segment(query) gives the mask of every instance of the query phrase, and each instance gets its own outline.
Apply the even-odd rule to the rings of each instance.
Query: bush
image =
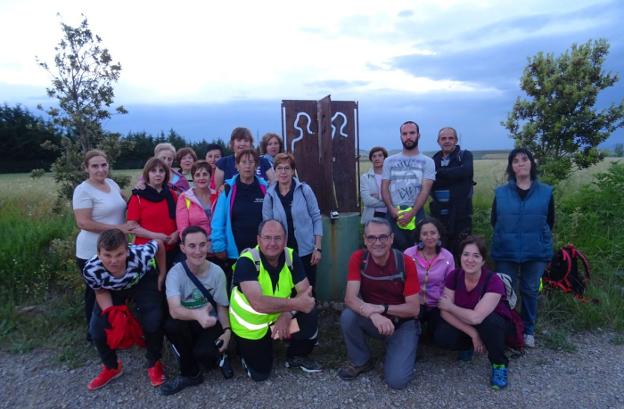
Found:
[[[31,172],[30,177],[33,179],[37,179],[45,175],[45,170],[43,169],[37,168],[39,169],[33,169]]]

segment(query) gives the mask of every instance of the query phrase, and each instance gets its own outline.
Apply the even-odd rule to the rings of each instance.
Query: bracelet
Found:
[[[227,329],[228,330],[231,332],[232,331],[230,327],[226,327],[222,329],[224,333]]]
[[[383,313],[384,315],[388,313],[389,305],[387,304],[383,304],[384,309]]]

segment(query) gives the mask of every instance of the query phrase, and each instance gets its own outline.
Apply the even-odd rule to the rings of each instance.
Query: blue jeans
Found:
[[[348,359],[356,366],[364,365],[370,358],[370,352],[367,342],[367,337],[372,337],[385,340],[384,374],[385,380],[389,387],[395,389],[404,389],[413,378],[416,353],[420,331],[420,326],[417,320],[409,320],[400,325],[391,336],[387,337],[380,334],[370,319],[363,317],[349,308],[344,308],[340,318],[341,328],[346,346]]]
[[[546,266],[546,262],[538,261],[529,261],[520,263],[505,261],[496,261],[497,272],[508,274],[511,277],[514,289],[521,295],[521,314],[524,325],[524,333],[528,335],[534,335],[537,312],[537,299],[539,290],[540,280]]]

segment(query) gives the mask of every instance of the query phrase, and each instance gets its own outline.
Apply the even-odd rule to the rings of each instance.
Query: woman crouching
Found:
[[[491,385],[495,390],[507,387],[507,370],[508,360],[505,354],[505,338],[514,334],[511,310],[508,305],[504,283],[497,275],[486,267],[487,248],[482,237],[470,236],[460,243],[461,255],[461,268],[455,270],[447,276],[444,292],[438,303],[442,319],[436,328],[434,338],[436,343],[441,347],[460,351],[459,360],[469,361],[474,351],[481,353],[487,352],[489,360],[492,366]]]

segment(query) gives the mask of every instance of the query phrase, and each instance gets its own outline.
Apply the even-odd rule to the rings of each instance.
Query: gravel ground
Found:
[[[454,354],[425,346],[416,366],[417,376],[406,390],[392,391],[382,383],[380,363],[374,370],[349,383],[337,378],[336,369],[345,349],[337,338],[323,341],[315,356],[329,368],[318,374],[305,374],[299,370],[285,369],[283,365],[283,349],[279,350],[273,375],[268,382],[256,383],[243,376],[238,364],[234,363],[236,377],[225,381],[218,370],[209,371],[202,385],[187,389],[171,397],[163,397],[148,382],[141,350],[121,351],[125,374],[101,390],[89,392],[85,385],[99,370],[95,350],[91,360],[81,367],[73,369],[62,366],[51,350],[38,350],[24,354],[11,354],[0,352],[0,408],[172,408],[270,408],[274,407],[325,408],[355,407],[360,409],[387,407],[450,408],[624,408],[624,346],[612,343],[614,333],[575,335],[571,340],[578,350],[573,353],[556,352],[540,347],[529,350],[526,355],[510,362],[509,388],[496,392],[489,388],[489,367],[486,357],[480,356],[468,363],[456,363]],[[168,372],[172,374],[174,370],[170,364]]]

